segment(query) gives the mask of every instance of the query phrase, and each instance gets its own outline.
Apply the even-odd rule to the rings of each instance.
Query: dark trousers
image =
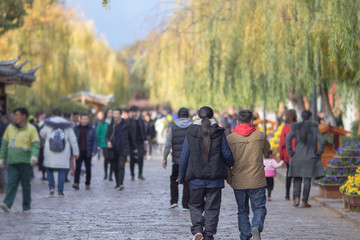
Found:
[[[176,181],[178,177],[179,173],[179,165],[177,164],[173,164],[172,167],[172,174],[170,177],[170,182],[171,198],[170,203],[171,205],[176,203],[177,205],[178,201],[179,195],[178,185],[179,185],[177,181]],[[188,207],[190,196],[190,192],[188,183],[185,181],[183,185],[183,191],[182,204],[183,208],[190,208]]]
[[[142,176],[144,160],[144,145],[142,142],[141,144],[137,144],[138,153],[136,155],[132,152],[131,151],[130,160],[130,168],[131,176],[135,176],[135,163],[139,164],[138,165],[139,172],[139,176]],[[136,158],[135,156],[137,156],[137,160]]]
[[[302,181],[304,178],[303,196],[302,201],[306,203],[308,202],[311,186],[311,178],[307,178],[295,177],[293,179],[294,186],[293,193],[293,198],[300,198],[301,191],[301,187]]]
[[[14,202],[18,189],[19,183],[21,183],[22,189],[22,194],[23,198],[22,205],[23,210],[30,210],[31,206],[31,187],[30,182],[31,180],[32,168],[30,164],[20,163],[22,164],[8,164],[8,180],[5,199],[4,202],[8,208],[11,208]]]
[[[114,169],[116,184],[117,187],[123,185],[124,180],[125,172],[126,155],[120,153],[116,153],[115,155],[114,164]]]
[[[271,197],[271,193],[274,187],[274,177],[266,177],[267,187],[268,198],[269,197]]]
[[[285,162],[287,168],[286,175],[286,197],[289,198],[290,196],[290,191],[292,179],[293,178],[288,176],[289,172],[289,163]]]
[[[81,169],[83,161],[85,163],[86,175],[86,179],[85,183],[86,185],[90,185],[91,177],[91,157],[87,157],[87,151],[81,151],[80,154],[79,158],[76,161],[75,180],[73,181],[77,184],[79,184],[80,180]]]
[[[108,148],[102,148],[103,152],[104,160],[104,170],[105,178],[107,178],[108,174],[108,168],[110,164],[110,169],[109,174],[110,180],[112,177],[112,173],[113,169],[112,171],[111,159],[109,157]]]
[[[191,220],[192,224],[191,231],[194,236],[197,233],[203,233],[204,240],[213,240],[215,235],[217,231],[217,227],[219,218],[221,201],[221,196],[222,192],[221,188],[205,188],[203,189],[198,189],[190,190],[190,196],[189,207]]]

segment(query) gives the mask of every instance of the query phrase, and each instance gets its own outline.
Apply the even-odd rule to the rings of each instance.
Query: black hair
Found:
[[[55,116],[61,116],[62,114],[61,110],[58,108],[52,110],[52,115]]]
[[[105,121],[107,118],[108,112],[111,110],[113,110],[109,108],[105,110],[103,120],[102,118],[102,122],[106,122]]]
[[[89,114],[87,113],[82,113],[81,112],[80,117],[86,116],[89,117]]]
[[[122,112],[129,113],[129,109],[122,109],[121,108]]]
[[[115,108],[113,111],[113,112],[118,111],[119,111],[121,115],[123,113],[123,110],[120,108]]]
[[[27,115],[26,116],[27,119],[29,117],[29,113],[27,109],[23,107],[18,107],[20,108],[16,108],[13,112],[15,115],[16,112],[20,112],[22,116],[23,115]]]
[[[69,111],[65,111],[63,114],[64,118],[70,118],[71,116],[71,112]]]
[[[78,115],[79,115],[79,112],[75,111],[73,112],[73,116]]]
[[[132,112],[136,112],[140,110],[139,109],[137,106],[133,105],[134,106],[131,106],[129,110]]]
[[[179,118],[189,118],[189,110],[186,108],[183,107],[178,110],[178,114],[177,114]]]
[[[271,151],[270,149],[268,152],[264,154],[265,158],[270,158],[273,153],[272,149]]]
[[[310,119],[310,118],[312,115],[311,111],[305,110],[301,113],[301,115],[303,122],[301,124],[299,132],[299,136],[300,140],[303,144],[307,144],[307,138],[309,131],[309,130],[311,126],[309,124],[305,124],[305,121]]]
[[[210,136],[211,125],[210,118],[212,118],[214,114],[213,109],[207,106],[202,106],[198,111],[198,115],[202,120],[201,127],[201,131],[203,143],[202,149],[204,157],[204,161],[206,165],[208,162],[210,150],[211,141]]]
[[[240,124],[245,123],[251,123],[251,121],[253,118],[253,113],[249,110],[243,110],[239,111],[239,112],[237,116],[237,120],[238,120]]]

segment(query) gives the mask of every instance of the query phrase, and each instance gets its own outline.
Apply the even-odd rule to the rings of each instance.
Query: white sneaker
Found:
[[[175,203],[169,206],[171,207],[168,208],[172,209],[178,207],[178,205],[179,204]]]
[[[124,188],[124,185],[120,185],[118,189],[120,191],[124,190],[125,186]]]
[[[193,240],[201,240],[203,238],[203,234],[202,233],[198,233],[194,235]]]
[[[0,206],[1,209],[6,212],[9,212],[10,210],[6,204],[5,203],[1,203]]]
[[[189,208],[182,208],[183,211],[189,211]]]
[[[50,193],[49,191],[50,196],[53,196],[54,194],[54,189],[50,189]]]
[[[23,214],[27,214],[30,213],[30,209],[28,210],[23,210],[22,212]]]
[[[260,233],[258,229],[259,228],[253,227],[251,230],[252,236],[253,238],[251,239],[256,240],[261,240]]]

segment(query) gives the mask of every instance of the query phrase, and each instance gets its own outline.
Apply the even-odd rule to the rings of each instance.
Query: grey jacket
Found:
[[[325,175],[323,167],[321,163],[321,155],[323,152],[325,144],[325,140],[320,132],[318,127],[318,123],[311,121],[307,120],[300,123],[295,123],[290,125],[291,131],[287,136],[285,141],[287,150],[290,157],[291,155],[290,161],[289,176],[294,177],[312,178],[316,178],[321,177]],[[306,124],[308,128],[307,137],[307,144],[301,143],[299,135],[302,124]],[[295,139],[295,149],[292,149],[291,142],[294,137]],[[319,143],[319,147],[317,147],[317,143]]]
[[[167,158],[170,153],[172,146],[172,133],[171,128],[167,136],[166,141],[163,158],[165,162],[166,160],[167,162]],[[186,128],[193,124],[192,123],[191,119],[177,119],[175,122],[176,125],[181,128]],[[179,162],[174,162],[174,158],[173,161],[174,164],[179,164]]]

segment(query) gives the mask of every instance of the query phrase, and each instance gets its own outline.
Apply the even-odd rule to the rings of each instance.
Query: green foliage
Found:
[[[23,22],[23,17],[24,17],[26,13],[25,6],[27,4],[32,6],[33,0],[1,0],[0,3],[0,36],[6,32],[7,31],[11,29],[17,28],[22,26],[24,21]]]

